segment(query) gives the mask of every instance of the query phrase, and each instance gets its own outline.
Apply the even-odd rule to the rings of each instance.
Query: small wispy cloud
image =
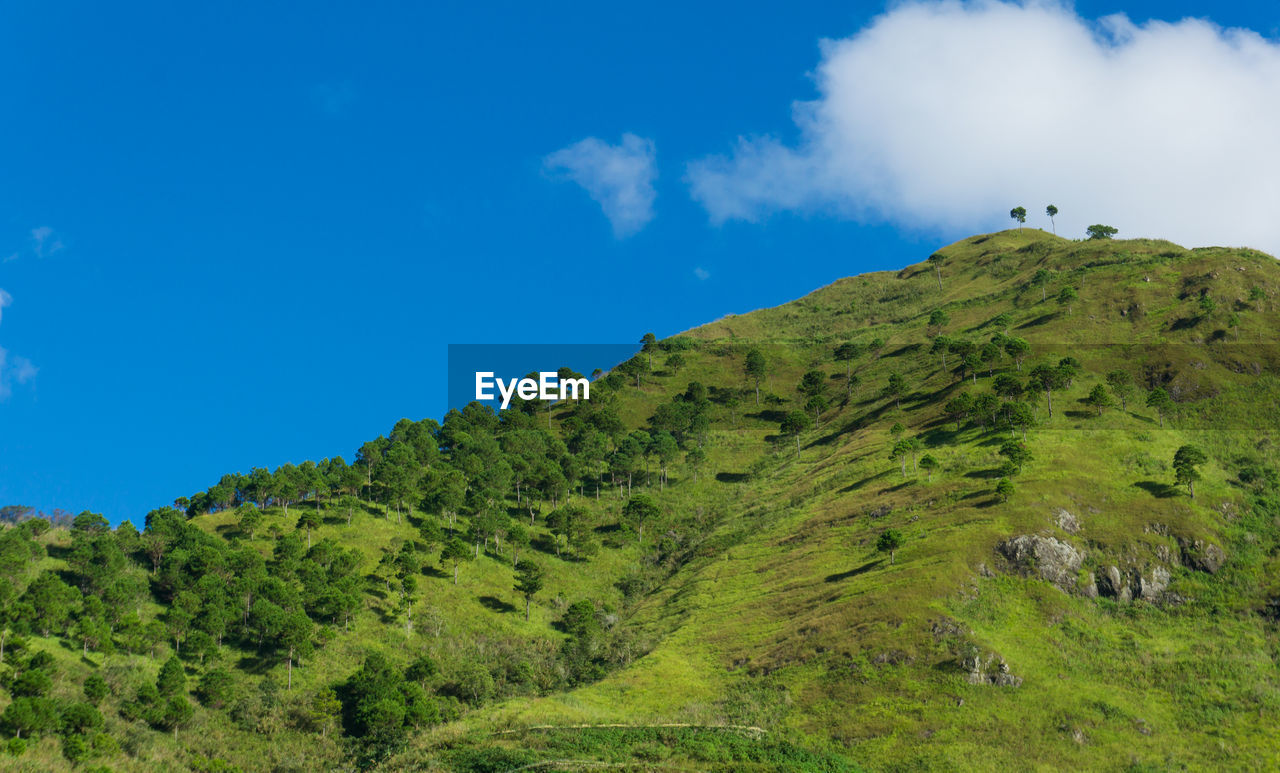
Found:
[[[25,384],[32,380],[37,374],[37,369],[26,357],[14,356],[11,359],[8,351],[0,346],[0,401],[6,400],[11,395],[14,386]],[[4,309],[12,304],[12,295],[0,288],[0,316]]]
[[[12,394],[14,385],[23,385],[31,381],[37,374],[38,370],[28,359],[18,356],[9,357],[9,352],[0,346],[0,402],[8,399]]]
[[[611,145],[595,137],[590,137],[548,155],[544,160],[544,169],[580,185],[599,204],[612,226],[615,237],[621,239],[635,234],[654,218],[655,182],[657,174],[655,162],[656,153],[653,141],[628,133],[623,135],[619,145]]]
[[[312,89],[312,99],[320,110],[329,115],[337,115],[345,111],[355,99],[356,93],[349,79],[338,82],[317,84]]]
[[[54,254],[64,249],[65,245],[59,234],[52,228],[48,226],[39,226],[30,231],[30,243],[32,251],[36,257],[43,258]]]
[[[710,273],[705,269],[701,267],[696,267],[693,269],[693,273],[696,278],[700,280],[706,280],[710,278]]]

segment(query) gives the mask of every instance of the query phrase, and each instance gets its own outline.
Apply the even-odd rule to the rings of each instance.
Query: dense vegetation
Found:
[[[637,355],[597,381],[589,403],[518,402],[499,415],[477,404],[435,420],[401,421],[352,456],[224,475],[208,488],[147,514],[141,531],[86,512],[55,528],[44,519],[10,518],[0,534],[0,760],[13,769],[310,770],[328,768],[507,770],[556,760],[722,770],[989,769],[1038,763],[1075,768],[1272,767],[1280,763],[1272,736],[1280,716],[1280,494],[1273,421],[1280,358],[1271,343],[1280,273],[1272,258],[1246,250],[1186,250],[1165,242],[1101,238],[1075,242],[1028,229],[966,239],[903,271],[847,278],[789,305],[727,318],[663,342],[645,335]]]

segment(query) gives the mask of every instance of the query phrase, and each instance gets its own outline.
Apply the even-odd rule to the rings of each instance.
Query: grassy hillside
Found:
[[[497,493],[505,530],[522,521],[545,579],[525,621],[524,600],[513,588],[513,546],[486,541],[480,556],[454,569],[420,528],[430,522],[460,534],[482,518],[481,507],[450,521],[425,483],[404,509],[361,501],[350,519],[334,497],[264,508],[261,526],[249,537],[234,506],[196,515],[188,522],[210,535],[273,560],[308,509],[323,517],[308,537],[357,550],[360,602],[349,622],[338,624],[312,611],[314,651],[291,669],[282,652],[243,632],[202,659],[187,657],[188,690],[217,663],[234,676],[236,697],[225,706],[199,705],[176,735],[123,709],[142,679],[154,679],[173,641],[86,649],[69,626],[45,636],[32,627],[17,658],[47,650],[56,661],[50,696],[77,701],[89,672],[101,672],[113,691],[102,703],[104,747],[79,764],[121,770],[301,770],[350,767],[457,770],[572,769],[603,762],[639,770],[1266,769],[1280,766],[1273,730],[1280,722],[1280,497],[1276,493],[1277,315],[1280,269],[1271,257],[1243,249],[1186,249],[1161,241],[1071,241],[1028,229],[973,237],[901,271],[848,277],[785,306],[725,318],[655,347],[652,372],[602,381],[600,406],[616,415],[606,470],[581,471],[564,493],[530,504],[513,487]],[[343,688],[373,650],[403,666],[426,653],[440,669],[426,681],[434,717],[375,749],[353,732],[350,717],[313,718],[317,697]],[[683,428],[663,486],[655,456],[634,469],[629,492],[618,456],[631,429],[664,427],[664,406],[692,404],[706,386],[705,429]],[[20,771],[69,767],[65,736],[49,731],[4,764]],[[385,562],[406,544],[426,561],[407,612]],[[140,553],[133,571],[151,585],[138,616],[169,622],[174,604]],[[448,420],[424,480],[452,464],[478,482],[486,472],[464,466]],[[570,545],[549,530],[566,504],[582,508],[593,528]],[[41,536],[47,567],[65,572],[75,535],[57,529]],[[1189,444],[1204,452],[1194,489],[1175,484],[1174,455]],[[567,442],[590,417],[585,406],[555,406],[550,425]],[[495,432],[512,460],[514,434],[548,418],[534,405],[527,421],[507,416]],[[643,492],[659,506],[640,533],[625,506]],[[597,633],[577,634],[574,603],[586,600]],[[1124,408],[1106,376],[1117,370],[1133,383]],[[1018,470],[1000,451],[1024,438],[1029,457]],[[1045,391],[1026,388],[1039,367],[1063,382]],[[797,436],[784,421],[795,410],[817,421]],[[4,673],[0,712],[11,702],[18,665]],[[746,368],[752,349],[764,357],[758,392]],[[892,556],[876,547],[887,531],[904,538]],[[1160,411],[1146,405],[1153,389],[1170,398]],[[40,567],[26,567],[14,583],[28,585]],[[813,404],[796,389],[803,383],[823,399]]]

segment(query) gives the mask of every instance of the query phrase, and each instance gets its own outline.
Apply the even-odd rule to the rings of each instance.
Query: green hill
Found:
[[[108,530],[87,514],[69,530],[18,525],[0,534],[7,644],[0,673],[0,723],[11,737],[5,769],[390,770],[584,769],[601,763],[634,770],[1268,769],[1280,766],[1274,731],[1280,719],[1280,516],[1275,435],[1280,358],[1273,342],[1280,271],[1273,258],[1247,249],[1186,249],[1161,241],[1072,241],[1025,229],[969,238],[899,272],[851,276],[780,307],[729,317],[655,344],[596,383],[590,403],[522,403],[498,417],[475,406],[436,421],[404,422],[345,461],[228,475],[209,490],[151,514],[144,534]],[[516,550],[542,580],[528,600],[516,590]],[[186,684],[156,678],[176,649]],[[108,687],[95,701],[85,690],[91,673]]]

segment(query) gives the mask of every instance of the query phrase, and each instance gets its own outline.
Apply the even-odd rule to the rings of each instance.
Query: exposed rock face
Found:
[[[1158,601],[1167,588],[1171,578],[1170,572],[1164,567],[1158,566],[1152,569],[1150,580],[1139,574],[1137,578],[1138,588],[1134,596],[1150,601]]]
[[[1186,566],[1215,575],[1219,571],[1225,560],[1225,555],[1222,549],[1213,543],[1199,539],[1191,540],[1179,539],[1182,561]]]
[[[1162,600],[1171,578],[1170,572],[1164,566],[1157,566],[1152,569],[1149,576],[1145,576],[1135,568],[1124,572],[1111,564],[1096,576],[1097,591],[1099,595],[1123,602],[1139,599],[1153,602]]]
[[[1007,540],[999,545],[997,549],[1009,562],[1014,569],[1025,576],[1038,576],[1068,593],[1076,588],[1078,574],[1083,556],[1071,545],[1056,538],[1031,535],[1022,535]]]
[[[1068,533],[1073,535],[1079,533],[1081,526],[1079,520],[1075,515],[1064,509],[1058,508],[1053,512],[1054,522],[1061,528]]]
[[[975,655],[967,664],[969,671],[967,679],[970,684],[977,685],[988,685],[1006,687],[1018,687],[1022,685],[1023,679],[1010,673],[1009,667],[1003,658],[993,653],[984,658]]]
[[[1096,577],[1097,588],[1100,595],[1120,601],[1127,602],[1132,599],[1132,594],[1126,577],[1122,576],[1118,568],[1113,565],[1105,568]]]

